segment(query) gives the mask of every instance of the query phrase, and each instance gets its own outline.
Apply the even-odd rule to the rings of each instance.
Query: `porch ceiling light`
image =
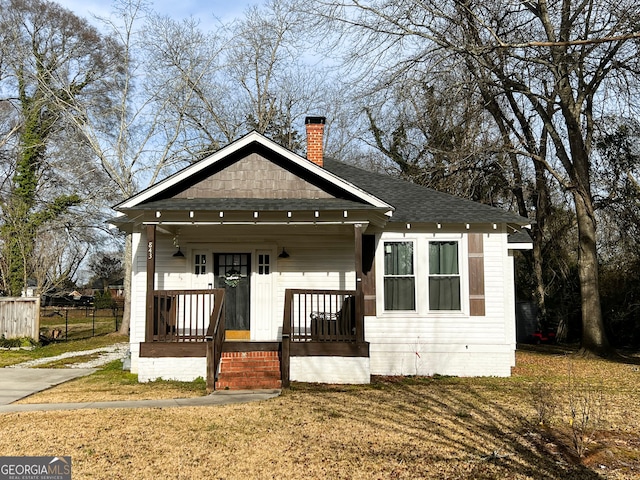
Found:
[[[176,246],[178,250],[173,254],[173,257],[179,258],[183,258],[186,256],[181,252],[179,240],[180,231],[178,228],[173,239],[173,244],[175,248]]]
[[[278,256],[278,258],[289,258],[290,256],[286,251],[284,247],[283,247],[282,251]]]

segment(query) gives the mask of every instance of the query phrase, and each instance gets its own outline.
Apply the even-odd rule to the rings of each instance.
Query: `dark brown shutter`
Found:
[[[470,316],[485,316],[485,298],[484,275],[483,234],[468,234],[469,273],[469,294]]]
[[[363,271],[362,286],[364,297],[364,316],[376,316],[376,297],[375,274],[375,264],[374,260],[375,256],[375,235],[362,235],[362,267]]]

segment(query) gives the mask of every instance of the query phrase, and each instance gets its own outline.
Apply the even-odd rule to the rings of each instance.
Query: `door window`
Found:
[[[269,275],[270,273],[270,255],[268,254],[259,254],[258,257],[258,274],[261,275]]]
[[[207,274],[207,254],[196,254],[194,257],[194,273],[197,275],[203,275]]]

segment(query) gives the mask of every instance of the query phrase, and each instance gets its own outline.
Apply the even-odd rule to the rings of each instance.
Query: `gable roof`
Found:
[[[391,204],[395,209],[390,222],[416,223],[507,223],[519,225],[527,225],[531,223],[528,219],[504,210],[441,192],[387,175],[369,171],[325,157],[324,168]]]
[[[379,209],[394,210],[389,204],[349,182],[272,141],[257,132],[253,131],[219,150],[211,155],[181,170],[113,207],[117,210],[146,209],[143,205],[148,203],[161,201],[165,204],[176,205],[176,199],[169,199],[177,192],[193,185],[193,178],[206,175],[218,166],[222,169],[227,166],[229,159],[239,158],[252,152],[259,151],[265,152],[281,162],[288,168],[296,171],[298,175],[304,175],[323,185],[327,189],[340,193],[342,197],[353,202],[368,205]]]
[[[400,179],[360,168],[326,157],[323,168],[253,131],[207,157],[183,169],[113,207],[119,211],[182,210],[214,211],[219,210],[233,211],[350,210],[369,210],[384,213],[391,217],[388,221],[395,223],[429,223],[452,224],[505,223],[518,226],[531,224],[529,220],[513,213],[441,192]],[[319,188],[332,193],[322,198],[280,198],[276,196],[269,198],[254,198],[250,195],[221,195],[217,193],[211,198],[203,198],[199,195],[189,196],[185,192],[206,192],[206,185],[197,183],[210,176],[221,172],[257,151],[266,162],[273,161]],[[254,178],[261,179],[254,172]]]

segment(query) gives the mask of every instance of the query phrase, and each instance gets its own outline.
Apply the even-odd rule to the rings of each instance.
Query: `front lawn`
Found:
[[[4,415],[0,447],[4,455],[71,455],[75,478],[150,479],[235,478],[336,478],[355,479],[388,478],[559,479],[638,478],[640,471],[640,410],[637,406],[640,390],[640,372],[637,364],[583,358],[561,352],[543,353],[519,350],[512,378],[378,378],[369,386],[338,386],[295,384],[278,398],[258,403],[217,407],[39,412]],[[576,454],[574,425],[580,419],[570,412],[583,392],[588,404],[601,406],[602,419],[583,428],[583,458]],[[106,388],[112,380],[102,381],[95,377],[95,383],[83,386],[87,390]],[[544,404],[555,407],[540,423],[540,408]],[[127,387],[116,382],[115,391]],[[587,392],[600,393],[590,398]]]

